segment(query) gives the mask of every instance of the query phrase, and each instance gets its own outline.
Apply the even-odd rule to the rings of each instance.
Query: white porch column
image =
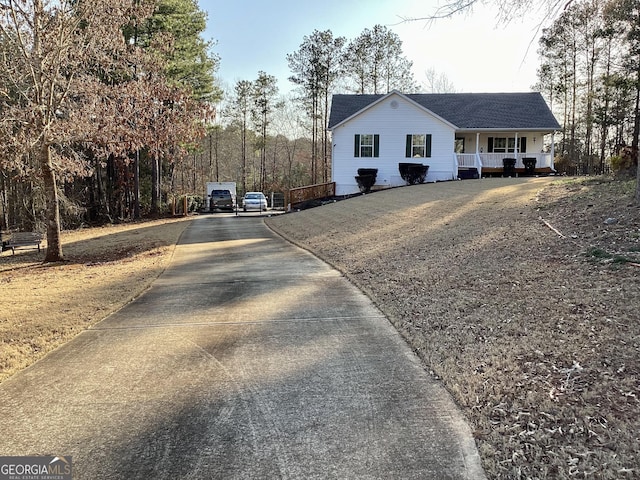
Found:
[[[516,164],[518,160],[519,149],[518,146],[518,132],[515,132],[514,147],[514,155],[516,159]]]
[[[550,166],[552,170],[555,170],[554,162],[555,154],[555,132],[554,130],[551,134],[552,139],[551,140],[551,151]]]
[[[475,158],[474,163],[477,169],[478,174],[478,178],[481,179],[482,177],[482,170],[483,164],[480,155],[480,145],[479,147],[480,139],[480,132],[476,132],[475,153]]]

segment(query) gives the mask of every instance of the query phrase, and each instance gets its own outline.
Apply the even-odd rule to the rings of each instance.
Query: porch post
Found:
[[[475,152],[474,165],[476,166],[478,174],[478,178],[481,179],[482,177],[482,169],[483,165],[482,160],[480,156],[480,132],[476,132]]]
[[[551,134],[552,139],[551,140],[551,151],[550,166],[552,170],[555,170],[554,162],[555,154],[555,131],[552,131]]]
[[[519,149],[518,146],[518,132],[515,132],[514,147],[514,152],[516,160],[516,163],[518,160]]]

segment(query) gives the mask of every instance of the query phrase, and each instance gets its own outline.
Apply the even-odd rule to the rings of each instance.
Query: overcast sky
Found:
[[[204,38],[217,42],[214,51],[222,58],[218,74],[222,81],[231,87],[237,80],[255,80],[260,70],[277,77],[281,94],[293,87],[287,79],[290,75],[285,55],[297,51],[304,38],[316,30],[331,30],[335,36],[344,36],[349,40],[354,39],[366,28],[370,29],[377,24],[385,25],[397,34],[403,42],[403,53],[413,62],[416,81],[422,85],[426,80],[425,72],[430,69],[445,75],[459,92],[502,92],[529,91],[536,80],[536,69],[538,65],[536,28],[538,20],[517,20],[506,26],[497,26],[496,12],[481,6],[471,13],[439,21],[430,25],[423,22],[402,22],[402,17],[426,17],[435,10],[438,0],[324,0],[320,1],[280,0],[265,1],[249,0],[218,1],[198,0],[201,9],[208,13],[208,25]]]

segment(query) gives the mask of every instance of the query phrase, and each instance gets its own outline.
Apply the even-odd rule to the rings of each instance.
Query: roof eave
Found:
[[[554,127],[522,127],[514,128],[516,127],[500,128],[457,128],[455,132],[463,132],[480,133],[487,132],[491,133],[506,132],[552,132],[560,130],[560,126]]]

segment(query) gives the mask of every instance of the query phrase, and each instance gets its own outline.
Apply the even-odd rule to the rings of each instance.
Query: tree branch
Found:
[[[545,9],[536,33],[538,32],[547,21],[554,18],[562,11],[566,10],[573,2],[573,0],[545,0],[540,6],[533,0],[493,0],[491,3],[498,9],[499,13],[497,20],[498,25],[508,23],[519,16],[519,14],[530,11],[535,8],[539,10]],[[472,13],[473,6],[481,0],[455,0],[438,7],[432,15],[420,17],[407,17],[399,16],[401,23],[421,21],[431,23],[437,20],[446,19],[465,12]]]

